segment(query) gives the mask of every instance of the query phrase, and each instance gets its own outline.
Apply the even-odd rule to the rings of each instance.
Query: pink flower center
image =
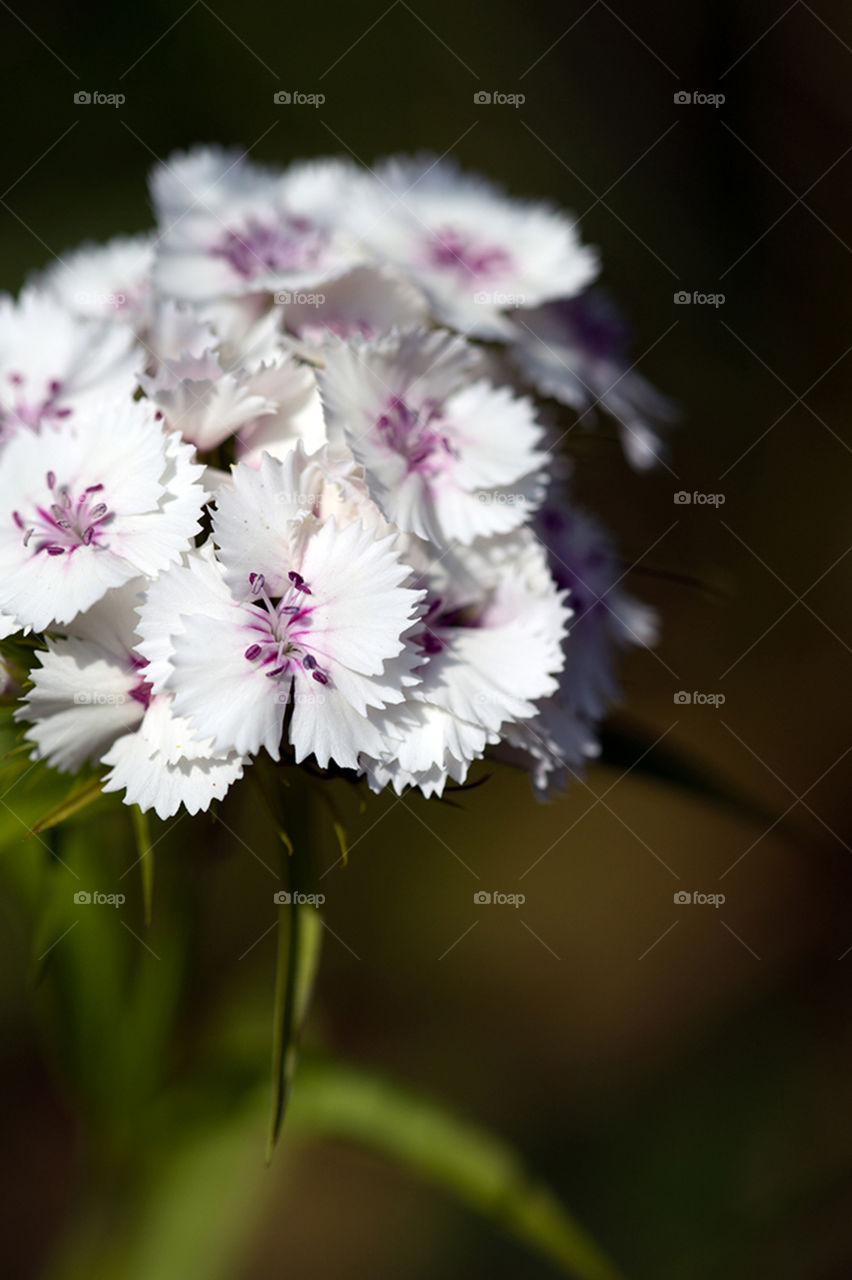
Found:
[[[314,607],[306,598],[312,595],[311,589],[298,572],[292,570],[288,575],[290,585],[282,597],[273,600],[267,593],[263,574],[249,574],[250,589],[253,598],[251,604],[255,617],[247,628],[252,634],[252,642],[244,652],[245,659],[266,669],[265,673],[269,678],[289,677],[298,671],[311,676],[318,684],[329,684],[329,674],[321,667],[305,645],[305,637],[309,636],[311,629],[309,620]]]
[[[508,272],[512,267],[512,259],[508,252],[500,246],[479,241],[469,233],[461,231],[450,226],[435,231],[426,246],[428,262],[430,266],[455,272],[473,279],[491,278]]]
[[[446,421],[438,404],[432,400],[425,400],[419,408],[411,408],[401,397],[395,396],[389,400],[385,411],[376,421],[376,427],[382,440],[388,448],[405,459],[409,472],[417,472],[430,476],[437,474],[455,453],[444,428]]]
[[[23,535],[23,544],[37,554],[43,551],[52,556],[69,554],[83,546],[96,546],[102,536],[104,524],[109,522],[113,514],[102,499],[103,484],[98,483],[87,487],[75,498],[67,485],[57,486],[55,474],[50,471],[45,474],[48,494],[44,505],[37,505],[29,519],[25,519],[18,510],[12,512],[13,520]]]
[[[44,384],[44,389],[40,391],[34,387],[27,387],[27,376],[19,372],[10,372],[7,378],[13,390],[4,397],[5,403],[0,406],[0,434],[22,425],[33,429],[38,428],[45,419],[62,419],[72,413],[71,409],[58,407],[60,398],[65,388],[61,381],[53,379]]]
[[[253,217],[248,218],[241,230],[228,230],[211,251],[213,256],[225,258],[236,273],[244,279],[249,279],[269,273],[297,271],[316,265],[327,245],[328,234],[304,218],[284,216],[276,221],[265,222]]]

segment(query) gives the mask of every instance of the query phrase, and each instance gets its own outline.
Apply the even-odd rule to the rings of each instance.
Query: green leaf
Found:
[[[294,899],[288,906],[279,905],[278,946],[273,1021],[273,1087],[272,1108],[266,1154],[267,1164],[271,1158],[282,1124],[298,1059],[299,1040],[307,1013],[319,963],[323,926],[318,911],[312,906],[295,902],[295,887],[292,891]],[[297,882],[291,877],[291,886]]]
[[[393,1158],[418,1175],[434,1183],[579,1280],[619,1280],[620,1273],[548,1188],[531,1177],[513,1150],[493,1135],[460,1119],[433,1102],[408,1091],[397,1084],[345,1064],[305,1062],[292,1098],[289,1124],[358,1143]]]
[[[800,834],[792,823],[774,808],[755,799],[734,782],[710,767],[694,753],[683,746],[656,741],[657,733],[625,717],[620,717],[603,727],[601,734],[601,763],[623,770],[632,770],[691,793],[697,798],[723,807],[751,823],[778,825],[790,838],[800,838]]]
[[[348,842],[345,830],[341,821],[335,818],[333,821],[333,827],[340,851],[343,864],[344,867],[348,866]]]
[[[132,805],[131,812],[142,881],[145,925],[151,925],[154,877],[154,857],[150,834],[150,825],[147,814],[142,811],[138,805]]]
[[[75,814],[96,800],[101,796],[101,781],[99,777],[95,777],[73,790],[58,804],[51,809],[31,827],[27,840],[33,835],[37,835],[57,825],[69,817]]]

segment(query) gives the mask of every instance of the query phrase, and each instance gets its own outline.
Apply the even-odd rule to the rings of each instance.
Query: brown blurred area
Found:
[[[667,468],[645,477],[629,472],[610,428],[569,434],[578,497],[616,530],[633,592],[659,610],[663,636],[657,653],[632,652],[623,666],[625,709],[647,739],[687,753],[754,806],[751,816],[636,768],[599,764],[552,804],[536,803],[526,778],[500,768],[449,806],[383,796],[353,830],[350,860],[326,876],[330,928],[312,1033],[338,1053],[392,1072],[510,1137],[633,1278],[841,1280],[852,1273],[852,1093],[848,1010],[852,986],[849,771],[852,674],[852,534],[849,521],[852,262],[850,206],[852,21],[842,4],[654,2],[640,9],[599,3],[468,6],[445,3],[287,8],[226,0],[213,6],[66,9],[46,3],[22,15],[38,39],[7,12],[3,101],[7,129],[0,268],[10,290],[55,249],[148,225],[143,176],[154,159],[197,140],[253,145],[261,160],[349,151],[364,163],[396,150],[448,152],[524,194],[550,197],[578,211],[585,238],[601,247],[605,281],[633,320],[637,367],[683,406]],[[269,1201],[234,1271],[234,1280],[270,1280],[284,1269],[303,1279],[548,1276],[548,1268],[376,1157],[334,1143],[299,1144],[271,1175]],[[49,1071],[25,1008],[26,969],[12,949],[0,992],[7,1033],[0,1065],[7,1146],[0,1173],[6,1275],[38,1275],[82,1167],[78,1126]],[[258,870],[238,852],[223,853],[207,870],[194,850],[216,977],[263,917],[249,902]],[[94,88],[126,86],[127,106],[82,116],[71,104],[75,81],[42,41]],[[252,50],[289,86],[328,94],[323,110],[282,113],[271,102],[275,81]],[[523,108],[474,108],[474,90],[524,91]],[[478,889],[525,893],[523,908],[474,906]],[[679,289],[726,295],[720,307],[673,304]],[[674,104],[677,90],[725,94],[724,106]],[[724,706],[676,704],[678,690],[724,693]],[[677,490],[724,494],[723,506],[675,504]],[[726,895],[719,907],[675,904],[677,891]],[[273,966],[273,939],[256,948],[254,981]],[[224,919],[242,877],[248,884],[236,923]],[[245,974],[236,968],[225,987],[236,1003]]]

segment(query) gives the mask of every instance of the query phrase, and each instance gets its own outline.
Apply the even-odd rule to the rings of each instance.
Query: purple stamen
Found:
[[[35,517],[29,526],[20,512],[12,512],[17,527],[24,531],[23,546],[28,546],[34,532],[38,534],[34,553],[45,552],[52,556],[69,553],[83,546],[92,546],[98,536],[98,524],[112,514],[104,501],[90,506],[92,494],[103,490],[103,485],[99,483],[83,490],[75,501],[68,485],[56,486],[56,475],[52,469],[44,474],[48,492],[58,500],[35,506]]]
[[[257,644],[253,644],[246,649],[244,655],[247,660],[253,661],[261,654],[261,646]]]
[[[295,590],[308,594],[312,594],[302,575],[295,571],[289,571],[288,576]]]
[[[312,671],[312,678],[319,683],[323,685],[328,684],[328,677],[322,672],[318,670]]]
[[[503,274],[513,267],[511,255],[501,246],[478,243],[471,234],[448,227],[436,231],[427,246],[427,258],[430,266],[452,271],[471,278],[479,278]]]
[[[409,472],[419,472],[430,476],[436,474],[454,452],[446,432],[441,429],[445,422],[441,406],[434,399],[427,399],[417,408],[412,408],[399,396],[389,398],[387,410],[376,419],[376,427],[388,447],[407,461]]]
[[[242,230],[228,230],[210,250],[212,256],[224,258],[238,275],[246,279],[268,273],[297,270],[316,265],[325,250],[328,240],[328,234],[304,218],[282,215],[273,221],[264,222],[254,217],[247,218]]]

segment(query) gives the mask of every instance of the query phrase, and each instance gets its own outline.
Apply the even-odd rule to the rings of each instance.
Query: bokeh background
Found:
[[[323,845],[329,935],[308,1041],[402,1079],[510,1138],[634,1280],[843,1279],[852,1273],[852,918],[850,894],[850,402],[852,19],[841,3],[541,2],[278,5],[251,0],[191,3],[2,5],[4,161],[0,198],[0,286],[15,291],[29,272],[76,243],[149,226],[145,176],[152,162],[198,140],[238,145],[262,161],[347,153],[366,165],[392,151],[448,153],[524,195],[547,196],[575,210],[633,324],[636,366],[683,406],[668,467],[638,478],[627,469],[611,430],[569,433],[578,495],[617,532],[631,590],[660,610],[660,649],[631,655],[624,668],[625,707],[613,716],[610,756],[552,804],[537,805],[525,778],[502,769],[449,805],[382,798],[360,813],[348,792],[349,866]],[[0,1219],[4,1276],[266,1280],[273,1277],[543,1277],[552,1269],[393,1165],[346,1144],[286,1135],[270,1171],[263,1169],[264,1121],[250,1084],[266,1069],[274,956],[268,834],[231,835],[254,801],[238,793],[220,821],[159,829],[155,923],[144,931],[129,834],[109,810],[93,853],[90,827],[61,834],[63,859],[131,900],[120,922],[83,921],[35,979],[45,848],[20,838],[35,815],[25,781],[2,797],[3,873]],[[473,906],[477,888],[525,893],[522,909]],[[323,107],[274,105],[278,89],[326,94]],[[75,105],[78,89],[125,94],[121,107]],[[525,94],[522,107],[474,104],[478,90]],[[676,891],[725,894],[723,906],[676,905]],[[724,294],[723,305],[674,304],[676,291]],[[677,490],[724,495],[724,505],[675,504]],[[678,690],[725,695],[724,706],[676,703]],[[676,92],[724,94],[724,104],[677,104]],[[97,1269],[79,1263],[94,1239],[103,1247]]]

